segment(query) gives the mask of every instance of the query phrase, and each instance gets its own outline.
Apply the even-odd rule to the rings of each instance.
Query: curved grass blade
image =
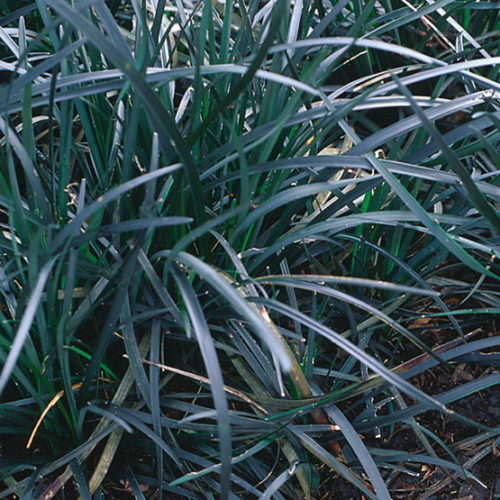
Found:
[[[216,464],[208,466],[205,459],[203,465],[205,468],[203,470],[189,473],[171,482],[169,486],[176,486],[203,476],[212,472],[219,472],[221,468],[221,464]],[[271,440],[268,438],[259,442],[255,445],[246,449],[244,452],[239,455],[235,456],[231,459],[231,463],[233,466],[252,456],[269,446]]]
[[[130,180],[108,191],[93,202],[88,205],[75,216],[70,223],[65,226],[56,236],[53,240],[50,248],[52,252],[56,252],[60,246],[64,245],[65,241],[70,238],[79,231],[82,224],[97,211],[103,208],[109,203],[131,190],[139,186],[162,176],[176,171],[181,168],[181,164],[174,164],[143,175]]]
[[[85,243],[99,238],[103,236],[111,236],[122,233],[139,231],[154,228],[188,224],[194,220],[189,217],[174,217],[161,217],[139,218],[126,221],[122,221],[107,225],[102,225],[97,229],[92,231],[88,231],[84,234],[74,237],[71,241],[71,247],[79,247]]]
[[[104,478],[108,472],[117,450],[123,434],[124,427],[120,426],[112,431],[105,445],[96,467],[89,482],[89,489],[94,493],[101,484]],[[134,382],[133,372],[130,364],[112,400],[113,404],[118,405],[122,404],[131,388]],[[146,355],[150,347],[151,337],[146,335],[139,345],[139,353],[141,357]],[[92,433],[91,437],[107,425],[108,421],[102,418],[99,423]],[[86,459],[93,449],[93,446],[87,453],[79,457],[80,462]],[[65,480],[68,480],[71,476],[65,475]],[[125,419],[121,419],[128,424]]]
[[[120,315],[122,323],[123,340],[128,357],[130,367],[134,376],[136,386],[143,398],[149,408],[151,408],[151,401],[150,397],[151,389],[150,384],[145,372],[139,350],[131,316],[130,302],[128,293],[126,294],[123,301],[123,306]]]
[[[75,479],[76,484],[80,495],[81,500],[91,500],[91,496],[88,483],[87,482],[84,474],[81,467],[78,462],[78,461],[74,459],[70,462],[70,466],[73,472]]]
[[[181,293],[193,326],[193,330],[195,334],[204,362],[209,379],[215,407],[217,412],[218,431],[220,448],[221,471],[220,469],[221,479],[220,492],[221,498],[226,498],[230,490],[231,460],[232,455],[231,430],[228,407],[221,370],[217,355],[204,314],[196,296],[186,277],[174,268],[172,272]]]
[[[434,396],[435,402],[440,405],[446,405],[482,390],[500,384],[500,374],[487,375],[478,379]],[[385,416],[376,417],[368,424],[363,423],[355,424],[358,432],[362,432],[373,426],[385,426],[406,419],[410,417],[414,417],[424,412],[428,411],[429,407],[424,403],[418,403],[405,409],[399,410]],[[448,410],[448,417],[462,421],[466,425],[475,427],[482,430],[489,431],[495,430],[496,432],[500,431],[498,427],[491,428],[489,427],[459,415],[452,411]]]
[[[0,396],[10,379],[10,376],[15,366],[22,349],[27,338],[40,302],[43,292],[53,266],[57,258],[53,256],[40,270],[39,275],[36,283],[30,295],[24,312],[8,355],[0,374]]]
[[[284,471],[277,477],[273,481],[266,489],[261,496],[261,500],[268,500],[272,499],[275,494],[281,489],[284,484],[303,468],[307,465],[305,464],[296,462],[291,464],[289,468]]]
[[[293,425],[289,425],[288,429],[312,455],[316,456],[318,459],[330,468],[334,470],[345,479],[354,485],[368,497],[374,500],[378,498],[370,491],[362,480],[358,477],[346,466],[335,458],[332,454],[328,452],[311,437]]]
[[[332,404],[325,408],[326,412],[332,420],[336,424],[355,453],[363,467],[375,490],[378,499],[390,499],[391,497],[384,481],[381,476],[379,471],[373,460],[372,456],[354,428],[349,421],[336,405]]]
[[[23,169],[36,197],[41,213],[46,221],[50,221],[51,217],[50,208],[37,172],[36,171],[31,159],[28,155],[24,147],[14,131],[10,127],[2,117],[0,117],[0,129],[8,139],[10,145],[20,160]]]
[[[294,280],[298,282],[302,281],[316,283],[320,285],[328,283],[357,286],[368,288],[372,288],[406,293],[410,293],[434,297],[439,296],[439,292],[434,291],[430,289],[426,289],[407,286],[398,285],[394,283],[377,280],[343,276],[322,275],[310,274],[305,275],[303,274],[297,275],[293,274],[279,275],[274,275],[270,274],[266,276],[254,278],[258,282],[264,284],[280,283],[283,279],[288,280]]]
[[[122,430],[132,433],[133,431],[132,427],[123,419],[118,416],[114,413],[106,408],[100,407],[94,404],[88,404],[80,411],[79,418],[79,428],[81,429],[84,418],[86,413],[89,412],[99,415],[109,421],[118,424]]]
[[[372,314],[375,317],[389,325],[408,339],[421,349],[441,362],[440,356],[436,354],[422,341],[397,322],[384,313],[365,301],[359,299],[355,297],[330,287],[324,286],[319,284],[309,283],[305,280],[300,279],[298,280],[284,276],[280,278],[275,278],[260,280],[262,282],[268,281],[271,283],[310,291],[314,293],[323,294],[337,299],[352,305]]]
[[[253,166],[249,173],[257,175],[265,172],[298,169],[304,169],[307,176],[311,175],[311,169],[319,175],[324,170],[332,168],[340,169],[351,168],[358,168],[367,171],[371,171],[372,167],[368,160],[363,156],[352,155],[347,153],[342,155],[332,155],[310,156],[303,158],[282,159]],[[446,183],[452,185],[456,184],[459,180],[455,173],[436,170],[434,169],[400,161],[378,159],[392,174],[415,177],[435,183]],[[481,191],[496,200],[500,201],[500,188],[485,182],[477,181],[477,185]],[[222,184],[239,178],[239,173],[235,172],[223,176],[214,183],[207,184],[207,190]],[[416,159],[415,162],[423,160]]]

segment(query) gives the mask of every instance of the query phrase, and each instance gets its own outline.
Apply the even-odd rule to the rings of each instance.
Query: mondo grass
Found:
[[[491,444],[465,462],[459,453],[498,439],[498,428],[453,410],[453,404],[500,384],[498,349],[500,338],[491,326],[499,308],[499,105],[498,8],[493,2],[390,2],[302,0],[200,2],[160,0],[27,0],[0,5],[0,323],[0,498],[106,498],[158,494],[160,498],[311,498],[330,489],[341,499],[346,481],[367,498],[390,499],[396,474],[418,475],[411,463],[443,469],[449,478],[433,486],[438,492],[454,478],[483,481],[472,472],[472,465],[497,449]],[[420,417],[438,413],[469,431],[468,438],[453,443]],[[414,438],[414,450],[387,445],[393,433],[407,429]],[[422,383],[438,369],[452,380],[431,394]],[[471,365],[484,368],[484,376],[459,379]]]

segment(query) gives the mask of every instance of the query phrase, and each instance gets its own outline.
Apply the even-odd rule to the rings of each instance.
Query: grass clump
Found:
[[[395,474],[416,474],[411,462],[444,469],[450,477],[474,478],[473,472],[456,457],[460,450],[499,438],[490,423],[451,409],[448,405],[499,384],[492,349],[500,343],[490,326],[498,309],[499,156],[498,11],[490,2],[425,2],[301,1],[249,2],[91,1],[38,0],[0,6],[1,22],[0,157],[1,255],[0,422],[4,456],[0,459],[1,497],[50,498],[58,494],[84,498],[108,496],[121,484],[138,499],[155,490],[166,498],[292,498],[346,485],[327,482],[332,470],[368,498],[391,498]],[[469,430],[466,439],[454,444],[418,419],[439,414]],[[455,383],[430,395],[424,383],[437,369]],[[390,444],[395,431],[411,434],[415,449]],[[470,375],[474,363],[486,369],[481,378]]]

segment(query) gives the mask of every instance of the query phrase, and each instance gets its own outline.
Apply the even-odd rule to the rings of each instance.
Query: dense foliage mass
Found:
[[[397,475],[417,479],[437,466],[453,479],[474,478],[473,464],[490,453],[497,453],[498,433],[491,425],[447,406],[499,384],[498,355],[491,352],[500,342],[491,324],[499,308],[499,153],[498,6],[497,2],[360,0],[193,1],[189,0],[5,0],[0,7],[0,293],[0,445],[0,499],[13,494],[28,498],[124,498],[128,495],[170,498],[310,498],[330,490],[340,499],[349,483],[367,498],[390,499]],[[437,431],[430,415],[468,430],[456,442]],[[431,392],[425,382],[436,370],[453,384]],[[480,454],[466,463],[457,453],[480,446]],[[390,439],[399,432],[411,437],[412,447]]]

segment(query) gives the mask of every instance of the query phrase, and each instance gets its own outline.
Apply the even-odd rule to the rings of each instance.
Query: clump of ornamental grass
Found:
[[[114,487],[139,498],[156,490],[164,498],[310,498],[333,475],[341,476],[368,498],[388,499],[394,473],[419,474],[412,464],[441,467],[451,478],[474,478],[471,468],[458,460],[456,451],[497,438],[490,426],[451,410],[447,405],[500,382],[496,371],[431,395],[414,382],[437,366],[450,375],[458,363],[479,362],[486,369],[495,361],[485,353],[500,342],[486,330],[498,309],[499,133],[497,9],[489,2],[394,2],[277,0],[232,2],[38,0],[1,6],[0,164],[0,278],[1,497],[49,498],[62,493],[72,498],[104,498]],[[435,412],[468,427],[471,437],[459,443],[446,442],[417,418]],[[397,429],[408,429],[418,444],[415,450],[386,448],[384,438]]]

